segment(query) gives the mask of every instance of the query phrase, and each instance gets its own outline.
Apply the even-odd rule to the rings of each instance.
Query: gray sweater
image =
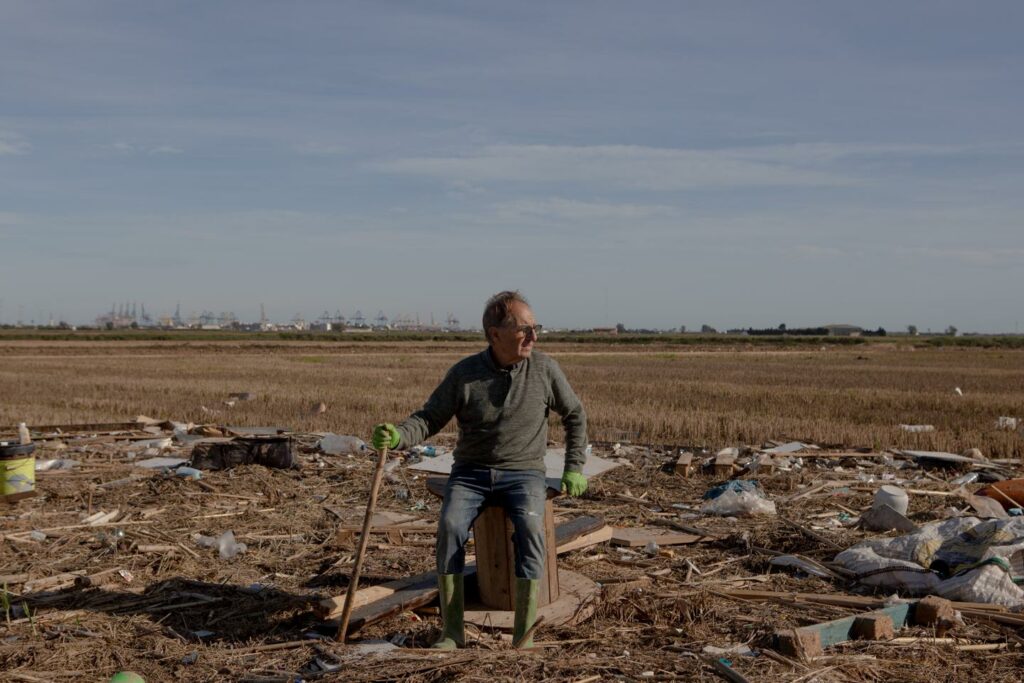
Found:
[[[536,350],[526,359],[506,369],[497,366],[489,348],[455,363],[422,408],[396,426],[402,438],[398,448],[410,448],[440,431],[454,415],[458,419],[459,434],[454,456],[456,462],[509,470],[545,470],[543,459],[546,451],[549,413],[552,409],[561,416],[566,433],[565,470],[580,473],[585,459],[586,419],[583,407],[556,361]]]

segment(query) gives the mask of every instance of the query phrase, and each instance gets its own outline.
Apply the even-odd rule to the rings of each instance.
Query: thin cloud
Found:
[[[109,146],[120,154],[171,155],[183,154],[183,150],[176,146],[164,144],[158,145],[144,145],[123,141],[118,141]]]
[[[379,164],[383,171],[429,176],[452,182],[585,183],[616,188],[662,191],[753,186],[833,186],[850,184],[852,180],[827,171],[800,168],[793,164],[745,158],[734,151],[676,149],[613,145],[586,146],[519,145],[494,145],[463,156],[405,158]]]
[[[543,199],[525,199],[501,203],[495,205],[495,212],[498,217],[516,220],[523,218],[545,218],[577,222],[582,221],[588,222],[631,221],[670,217],[677,214],[678,210],[671,206],[647,204],[596,202],[582,201],[558,197],[551,197]]]
[[[27,140],[22,136],[16,133],[8,131],[0,131],[0,155],[22,155],[27,154],[31,151],[31,146]]]
[[[1024,266],[1024,248],[995,248],[955,247],[951,248],[915,247],[916,248],[898,248],[897,253],[907,256],[922,258],[934,261],[951,261],[957,264],[976,267],[993,268],[1020,267]]]
[[[380,163],[377,168],[386,172],[432,177],[451,183],[519,182],[524,183],[583,183],[623,189],[663,191],[748,187],[822,187],[856,185],[865,182],[843,162],[947,156],[969,153],[1020,153],[1019,149],[1008,150],[958,145],[815,143],[711,149],[687,149],[618,145],[573,146],[541,145],[491,145],[457,156],[411,157]]]

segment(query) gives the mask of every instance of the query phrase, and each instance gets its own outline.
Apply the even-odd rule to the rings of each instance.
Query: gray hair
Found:
[[[490,342],[488,331],[490,327],[499,327],[510,320],[510,308],[513,303],[520,303],[529,307],[528,301],[517,289],[515,291],[503,291],[494,295],[487,300],[482,318],[483,328],[485,336]]]

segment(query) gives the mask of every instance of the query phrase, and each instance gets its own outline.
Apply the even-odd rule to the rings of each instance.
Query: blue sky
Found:
[[[873,327],[1010,331],[1024,318],[1024,40],[1024,5],[1018,2],[304,2],[48,2],[3,0],[0,11],[0,322],[62,317],[87,322],[115,302],[142,301],[152,313],[229,310],[255,320],[262,302],[274,320],[329,311],[446,316],[476,323],[488,294],[517,287],[531,298],[538,320],[550,326],[792,326],[847,322]]]

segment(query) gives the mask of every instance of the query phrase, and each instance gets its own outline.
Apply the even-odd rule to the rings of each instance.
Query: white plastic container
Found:
[[[329,455],[354,455],[368,452],[369,449],[366,443],[360,438],[350,435],[340,435],[329,433],[324,436],[318,444],[320,451]]]
[[[907,512],[909,499],[907,492],[898,486],[888,485],[883,485],[878,490],[875,495],[872,507],[877,508],[884,504],[903,515]]]

